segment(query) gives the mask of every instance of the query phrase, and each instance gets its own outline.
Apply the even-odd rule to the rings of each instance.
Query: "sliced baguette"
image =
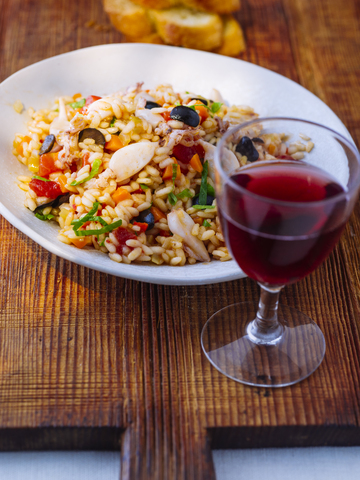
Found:
[[[156,9],[159,10],[171,8],[180,5],[182,2],[182,0],[133,0],[134,3],[143,7],[146,8]]]
[[[155,25],[156,30],[159,35],[166,44],[210,51],[220,47],[222,42],[223,26],[220,16],[215,14],[193,11],[183,7],[175,7],[167,10],[149,10],[152,19]]]
[[[104,10],[105,10],[115,28],[125,35],[135,37],[143,37],[149,35],[155,31],[146,9],[140,6],[135,4],[129,0],[103,0]]]
[[[134,43],[143,43],[158,44],[163,45],[164,43],[160,36],[156,33],[153,33],[146,36],[138,37],[127,36],[125,37],[127,42]]]
[[[213,51],[219,54],[236,57],[237,56],[246,49],[245,41],[243,31],[241,27],[234,17],[228,15],[222,17],[223,23],[223,40],[222,45],[218,48]]]
[[[229,14],[236,11],[240,9],[240,0],[181,0],[181,3],[185,6],[198,10],[221,14]]]

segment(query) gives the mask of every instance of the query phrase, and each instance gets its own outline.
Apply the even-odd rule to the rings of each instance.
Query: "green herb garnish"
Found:
[[[50,180],[40,176],[35,175],[34,174],[33,179],[36,179],[47,182],[52,181]]]
[[[182,191],[178,194],[177,193],[177,198],[180,199],[188,197],[189,198],[193,198],[194,195],[193,195],[189,189],[185,189]]]
[[[54,215],[50,214],[45,215],[41,213],[35,213],[35,216],[39,219],[43,221],[47,221],[52,219],[53,217],[54,219]]]
[[[213,102],[209,108],[209,106],[202,103],[200,104],[190,105],[189,108],[194,109],[192,110],[196,111],[196,108],[194,107],[198,107],[201,106],[207,109],[211,115],[212,115],[218,112],[223,104],[224,103],[218,102]]]
[[[216,207],[213,205],[196,205],[198,204],[194,205],[191,207],[197,210],[213,209]]]
[[[92,165],[92,167],[89,176],[84,179],[80,181],[74,181],[69,184],[72,186],[76,186],[85,182],[86,182],[91,179],[98,174],[99,170],[100,167],[102,162],[101,159],[95,159]]]
[[[106,244],[105,243],[106,238],[105,237],[101,243],[99,243],[99,246],[102,247]]]
[[[178,165],[175,163],[173,164],[172,165],[172,179],[173,185],[176,179],[177,175],[177,173]]]
[[[116,117],[114,116],[110,124],[110,127],[114,127],[115,121],[116,121]]]
[[[69,104],[71,108],[75,110],[76,109],[82,108],[85,104],[86,103],[86,99],[84,98],[80,100]]]
[[[145,191],[146,190],[150,188],[148,186],[144,184],[140,184],[140,188]]]
[[[122,219],[118,221],[113,223],[109,225],[108,224],[102,228],[100,229],[74,231],[77,236],[86,236],[95,235],[97,236],[106,233],[110,232],[118,227],[122,226]]]
[[[215,197],[215,191],[213,187],[208,183],[207,186],[207,194],[212,196]]]
[[[203,225],[203,226],[207,227],[211,227],[211,224],[206,220],[204,220]]]
[[[83,217],[77,220],[75,220],[70,224],[74,225],[73,229],[77,237],[78,236],[87,236],[94,235],[98,236],[104,233],[107,233],[122,225],[122,219],[109,225],[102,218],[98,216],[94,216],[95,212],[96,214],[101,203],[95,202],[92,209]],[[104,228],[88,230],[83,230],[79,231],[79,228],[89,221],[99,222]]]
[[[224,103],[218,102],[213,102],[211,105],[210,110],[213,114],[217,113],[220,109],[223,104]]]
[[[173,206],[176,204],[177,200],[177,196],[172,192],[170,192],[168,196],[169,203]]]
[[[208,165],[208,161],[206,161],[203,165],[203,169],[202,173],[200,189],[199,196],[199,205],[206,205],[207,197],[207,187]]]

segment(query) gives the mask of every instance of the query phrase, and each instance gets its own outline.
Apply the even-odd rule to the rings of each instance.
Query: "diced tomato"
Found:
[[[178,160],[182,163],[187,165],[195,154],[199,155],[200,159],[203,159],[205,155],[205,151],[203,147],[199,144],[195,144],[191,147],[180,144],[178,144],[174,147],[173,152],[173,154],[176,158]]]
[[[140,227],[140,231],[143,232],[145,232],[146,231],[148,227],[148,223],[138,222],[134,221],[133,224],[134,225]]]
[[[39,169],[38,174],[43,177],[48,177],[50,173],[52,173],[59,170],[59,167],[55,166],[55,163],[58,157],[58,153],[45,153],[47,154],[40,155]]]
[[[58,183],[51,181],[45,181],[36,179],[32,179],[29,184],[29,187],[35,192],[38,197],[42,197],[43,196],[49,198],[54,199],[63,194],[60,186]]]
[[[113,231],[113,233],[119,243],[119,244],[116,248],[117,253],[121,255],[123,254],[124,247],[127,246],[125,242],[131,239],[137,239],[137,237],[131,232],[125,228],[123,227],[119,227]],[[131,249],[133,248],[131,247],[127,247]]]
[[[161,114],[166,122],[170,120],[170,112],[168,111],[166,111],[162,113]]]
[[[97,100],[101,99],[102,97],[97,96],[93,95],[87,96],[85,104],[80,111],[81,114],[87,113],[87,107],[91,104]]]
[[[170,235],[169,231],[161,230],[159,232],[160,237],[161,236],[166,237],[170,237]]]
[[[294,158],[292,156],[288,155],[280,155],[275,158],[281,159],[292,160],[294,160]]]
[[[87,166],[85,165],[90,165],[89,159],[90,155],[89,151],[88,153],[87,151],[82,158],[82,167]]]

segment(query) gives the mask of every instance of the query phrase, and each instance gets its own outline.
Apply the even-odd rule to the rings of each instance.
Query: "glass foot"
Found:
[[[293,308],[279,304],[278,319],[283,328],[283,332],[276,341],[269,344],[261,344],[253,343],[248,335],[249,325],[256,316],[258,305],[248,302],[243,302],[228,306],[217,312],[209,319],[202,330],[201,341],[204,353],[215,368],[225,375],[234,380],[248,385],[264,387],[281,387],[291,385],[304,379],[313,373],[318,367],[322,361],[325,353],[325,342],[323,334],[319,328],[310,318]]]

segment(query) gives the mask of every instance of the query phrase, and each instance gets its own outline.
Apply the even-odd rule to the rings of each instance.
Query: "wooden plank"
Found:
[[[300,283],[284,288],[282,302],[297,308],[316,320],[324,333],[328,351],[323,364],[310,378],[295,386],[273,390],[247,387],[231,381],[212,368],[201,352],[200,331],[205,322],[215,311],[231,303],[258,300],[258,287],[249,279],[207,286],[167,287],[144,284],[113,277],[72,264],[47,252],[0,217],[0,449],[89,448],[121,448],[122,479],[215,479],[210,448],[235,448],[275,446],[360,444],[360,332],[359,317],[360,293],[359,210],[358,206],[339,244],[327,262]],[[238,17],[247,35],[247,49],[242,58],[268,68],[299,82],[321,98],[340,116],[356,141],[360,142],[360,102],[358,84],[360,62],[359,5],[356,0],[245,0]],[[21,68],[49,56],[92,45],[122,41],[121,35],[110,27],[100,1],[52,2],[0,0],[0,81]],[[97,29],[85,26],[89,20],[96,20]]]

